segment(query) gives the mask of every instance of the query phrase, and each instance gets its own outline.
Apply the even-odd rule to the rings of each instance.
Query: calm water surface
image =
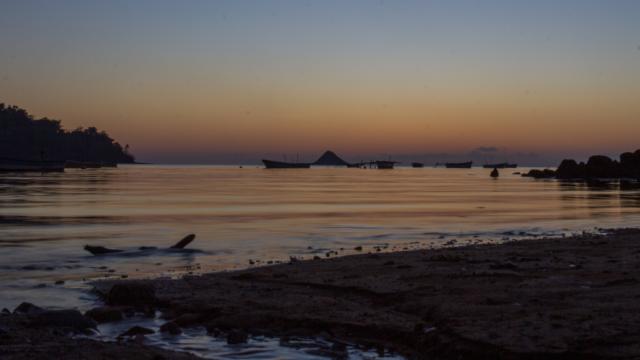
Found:
[[[51,174],[0,174],[0,307],[12,308],[27,299],[43,306],[89,308],[96,300],[87,290],[86,280],[102,277],[175,276],[189,272],[231,269],[274,261],[286,261],[292,256],[307,258],[333,251],[343,254],[355,253],[354,247],[363,246],[365,252],[380,247],[390,250],[437,247],[475,242],[493,242],[524,237],[557,235],[603,227],[640,226],[640,192],[638,188],[622,189],[618,186],[597,186],[522,178],[509,169],[502,170],[500,179],[490,179],[488,169],[414,169],[376,170],[329,168],[324,169],[270,170],[254,167],[178,166],[137,166],[112,169],[72,170]],[[168,247],[190,232],[198,235],[187,251],[136,251],[139,246]],[[86,243],[128,250],[123,256],[94,257],[82,249]]]

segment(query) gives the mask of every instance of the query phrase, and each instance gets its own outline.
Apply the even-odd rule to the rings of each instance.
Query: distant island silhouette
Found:
[[[70,131],[63,129],[60,120],[45,118],[36,119],[25,110],[16,106],[10,106],[0,103],[0,158],[28,161],[32,160],[67,161],[105,163],[135,163],[135,158],[128,150],[128,145],[122,146],[103,131],[100,131],[94,127],[80,128]]]
[[[338,156],[334,151],[328,150],[318,159],[311,165],[326,166],[349,166],[350,164]]]

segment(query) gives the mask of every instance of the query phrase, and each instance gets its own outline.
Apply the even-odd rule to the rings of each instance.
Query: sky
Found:
[[[3,0],[0,15],[0,102],[21,106],[34,115],[60,119],[66,128],[96,126],[130,148],[141,162],[216,163],[254,162],[263,157],[299,156],[309,161],[329,148],[352,160],[385,156],[410,159],[464,159],[478,155],[537,163],[597,153],[613,155],[640,147],[640,0],[443,1],[334,1],[330,0],[130,1],[59,1]]]

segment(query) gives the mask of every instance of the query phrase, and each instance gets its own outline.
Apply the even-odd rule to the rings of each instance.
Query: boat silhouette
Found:
[[[445,167],[448,168],[471,168],[473,163],[472,161],[468,161],[470,162],[454,163],[445,163]]]
[[[485,164],[484,163],[483,168],[497,169],[512,168],[516,168],[519,166],[516,164],[508,163],[504,162],[506,163],[487,164]]]
[[[294,163],[288,162],[278,161],[263,159],[262,161],[267,169],[280,169],[303,168],[310,168],[311,163]]]

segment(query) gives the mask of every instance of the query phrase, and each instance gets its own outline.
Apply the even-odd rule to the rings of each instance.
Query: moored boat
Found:
[[[470,162],[454,163],[445,163],[445,167],[448,168],[471,168],[473,163],[472,161],[468,161]]]
[[[64,161],[33,160],[29,160],[6,158],[0,158],[0,171],[5,172],[60,172],[64,171],[65,165]]]
[[[396,162],[394,161],[375,161],[374,163],[377,169],[393,169]]]
[[[512,168],[516,168],[519,166],[516,164],[508,163],[504,162],[506,163],[487,164],[485,164],[484,163],[483,168],[497,169]]]
[[[310,168],[311,163],[294,163],[278,161],[264,159],[262,160],[266,169],[281,169],[302,168]]]

